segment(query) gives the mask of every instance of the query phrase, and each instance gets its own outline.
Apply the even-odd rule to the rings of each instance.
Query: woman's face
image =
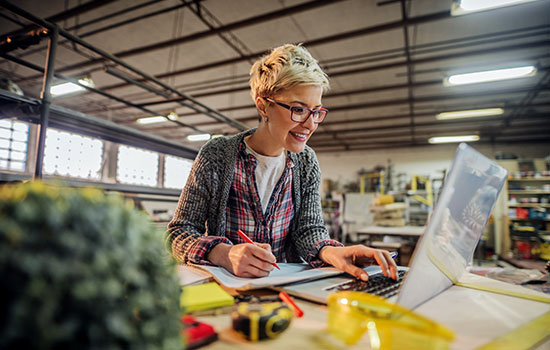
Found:
[[[268,121],[263,121],[261,127],[265,128],[270,137],[268,140],[264,140],[266,148],[272,154],[265,154],[275,156],[281,154],[282,150],[285,149],[291,152],[298,153],[303,151],[307,141],[317,128],[318,124],[315,124],[311,115],[306,121],[301,123],[295,122],[291,119],[291,111],[274,103],[269,103],[263,100],[267,107],[265,109]],[[300,106],[315,109],[322,107],[321,101],[323,89],[319,86],[305,85],[298,85],[285,90],[271,97],[271,99],[285,104],[291,106]]]

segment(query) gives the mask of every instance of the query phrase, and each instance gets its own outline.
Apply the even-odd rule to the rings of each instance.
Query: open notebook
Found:
[[[249,290],[269,287],[301,281],[307,281],[337,275],[343,273],[332,267],[314,268],[307,264],[293,263],[277,263],[281,270],[273,269],[269,276],[258,278],[248,278],[238,277],[229,272],[224,268],[215,266],[205,265],[191,265],[186,268],[193,269],[197,268],[209,272],[217,282],[229,288],[240,290]]]

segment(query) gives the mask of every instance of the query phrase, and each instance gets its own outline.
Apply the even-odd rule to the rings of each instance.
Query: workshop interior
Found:
[[[71,348],[232,349],[243,348],[360,349],[549,349],[550,313],[550,0],[89,0],[0,0],[0,270],[6,278],[0,330],[0,348]],[[197,162],[208,146],[264,124],[250,91],[251,67],[258,59],[284,44],[300,45],[308,50],[328,77],[330,88],[322,94],[322,107],[329,111],[307,142],[317,159],[320,172],[318,203],[324,233],[344,247],[363,246],[390,252],[400,272],[399,285],[380,275],[386,285],[367,290],[366,283],[330,266],[278,262],[268,277],[242,278],[217,265],[174,262],[167,228],[185,201],[195,200],[181,191],[196,180]],[[405,293],[428,296],[415,306],[404,302]],[[281,112],[296,113],[294,107],[278,103]],[[375,268],[365,267],[374,286]],[[258,245],[241,232],[245,243]],[[328,279],[336,284],[321,288]]]

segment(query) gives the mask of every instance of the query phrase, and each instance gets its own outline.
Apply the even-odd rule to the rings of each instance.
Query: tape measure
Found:
[[[287,329],[290,324],[293,317],[293,313],[288,306],[280,302],[260,303],[253,303],[241,302],[232,314],[232,321],[233,329],[248,339],[252,341],[274,338]]]

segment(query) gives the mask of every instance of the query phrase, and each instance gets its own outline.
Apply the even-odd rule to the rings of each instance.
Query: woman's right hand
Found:
[[[208,254],[207,258],[212,264],[223,267],[238,277],[264,277],[268,275],[273,268],[272,263],[276,263],[276,258],[271,252],[271,248],[269,244],[264,244],[260,243],[252,244],[246,243],[234,245],[230,245],[223,243],[219,243]]]

